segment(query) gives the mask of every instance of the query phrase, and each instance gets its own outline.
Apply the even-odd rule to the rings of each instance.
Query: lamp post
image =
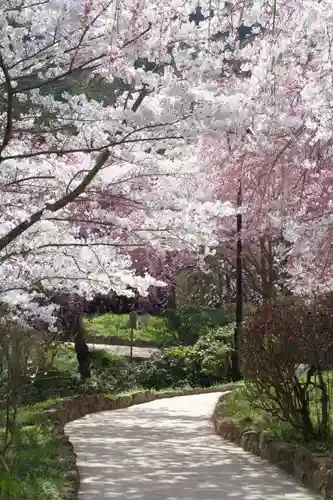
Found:
[[[242,183],[240,178],[239,180],[237,198],[237,208],[238,210],[236,218],[236,272],[236,324],[234,332],[234,342],[231,360],[231,372],[233,381],[237,381],[243,379],[240,370],[240,339],[243,320],[243,297],[242,254],[242,238],[241,234],[242,226],[242,215],[240,210],[242,206]]]

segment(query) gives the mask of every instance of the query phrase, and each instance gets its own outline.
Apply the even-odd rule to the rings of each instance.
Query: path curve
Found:
[[[78,456],[77,460],[81,476],[80,500],[285,500],[318,500],[319,497],[302,488],[289,476],[214,434],[209,418],[221,393],[211,393],[160,400],[120,410],[92,414],[66,425],[66,430]]]

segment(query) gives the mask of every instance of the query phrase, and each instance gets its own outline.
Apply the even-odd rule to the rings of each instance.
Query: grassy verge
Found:
[[[93,335],[110,337],[114,336],[126,340],[130,340],[131,330],[128,326],[129,318],[128,314],[119,315],[113,314],[104,314],[85,319],[85,326],[88,333]],[[160,317],[149,317],[147,324],[134,331],[134,339],[153,343],[159,346],[172,341],[174,336],[167,328],[167,322],[166,318]]]
[[[62,456],[60,447],[55,435],[53,428],[43,415],[43,404],[19,409],[18,417],[19,430],[15,433],[12,445],[7,458],[8,470],[0,469],[0,500],[58,500],[64,488],[64,475],[70,466]],[[0,413],[0,434],[4,433],[4,413]]]
[[[246,393],[245,386],[240,386],[228,396],[227,404],[222,404],[215,410],[223,416],[231,417],[241,424],[260,430],[269,430],[279,440],[294,442],[303,445],[312,450],[318,452],[329,451],[333,452],[333,437],[327,441],[323,442],[317,440],[305,442],[301,434],[289,424],[271,416],[268,413],[252,407]]]

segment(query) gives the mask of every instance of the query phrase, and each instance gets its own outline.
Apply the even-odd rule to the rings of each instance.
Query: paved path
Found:
[[[123,346],[104,344],[92,344],[88,343],[89,350],[105,350],[121,356],[130,356],[130,346]],[[158,351],[158,348],[153,348],[133,347],[133,357],[142,358],[147,358],[147,359],[151,357],[152,353]],[[74,343],[67,342],[67,344],[74,346]]]
[[[103,349],[122,356],[130,356],[130,346],[122,346],[102,344],[88,344],[89,349],[94,350],[98,350]],[[133,347],[133,357],[144,358],[150,358],[153,352],[155,352],[159,349],[153,348]]]
[[[66,429],[78,455],[78,460],[81,476],[80,500],[289,500],[314,500],[319,498],[301,487],[290,477],[214,434],[209,419],[219,395],[215,393],[160,400],[122,410],[94,414],[66,425]]]

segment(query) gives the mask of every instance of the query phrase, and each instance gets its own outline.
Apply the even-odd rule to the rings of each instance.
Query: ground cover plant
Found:
[[[237,422],[249,428],[253,428],[259,430],[266,430],[279,440],[292,442],[300,444],[315,452],[326,452],[333,453],[333,435],[330,433],[326,439],[322,440],[315,439],[305,440],[303,434],[295,429],[291,424],[287,422],[275,417],[271,414],[259,408],[255,408],[251,403],[251,397],[247,392],[243,383],[237,383],[238,387],[234,386],[225,403],[219,403],[216,409],[217,415],[224,417],[232,417]],[[317,401],[313,400],[310,406],[311,412],[314,418],[316,414]],[[331,373],[328,377],[332,377]]]
[[[20,408],[17,413],[16,428],[12,436],[12,440],[5,457],[6,462],[0,463],[0,500],[7,500],[54,500],[58,500],[65,485],[64,477],[70,464],[62,455],[60,444],[56,438],[53,428],[43,415],[42,410],[47,403]],[[3,442],[6,418],[5,411],[1,410],[0,415],[0,441]]]

